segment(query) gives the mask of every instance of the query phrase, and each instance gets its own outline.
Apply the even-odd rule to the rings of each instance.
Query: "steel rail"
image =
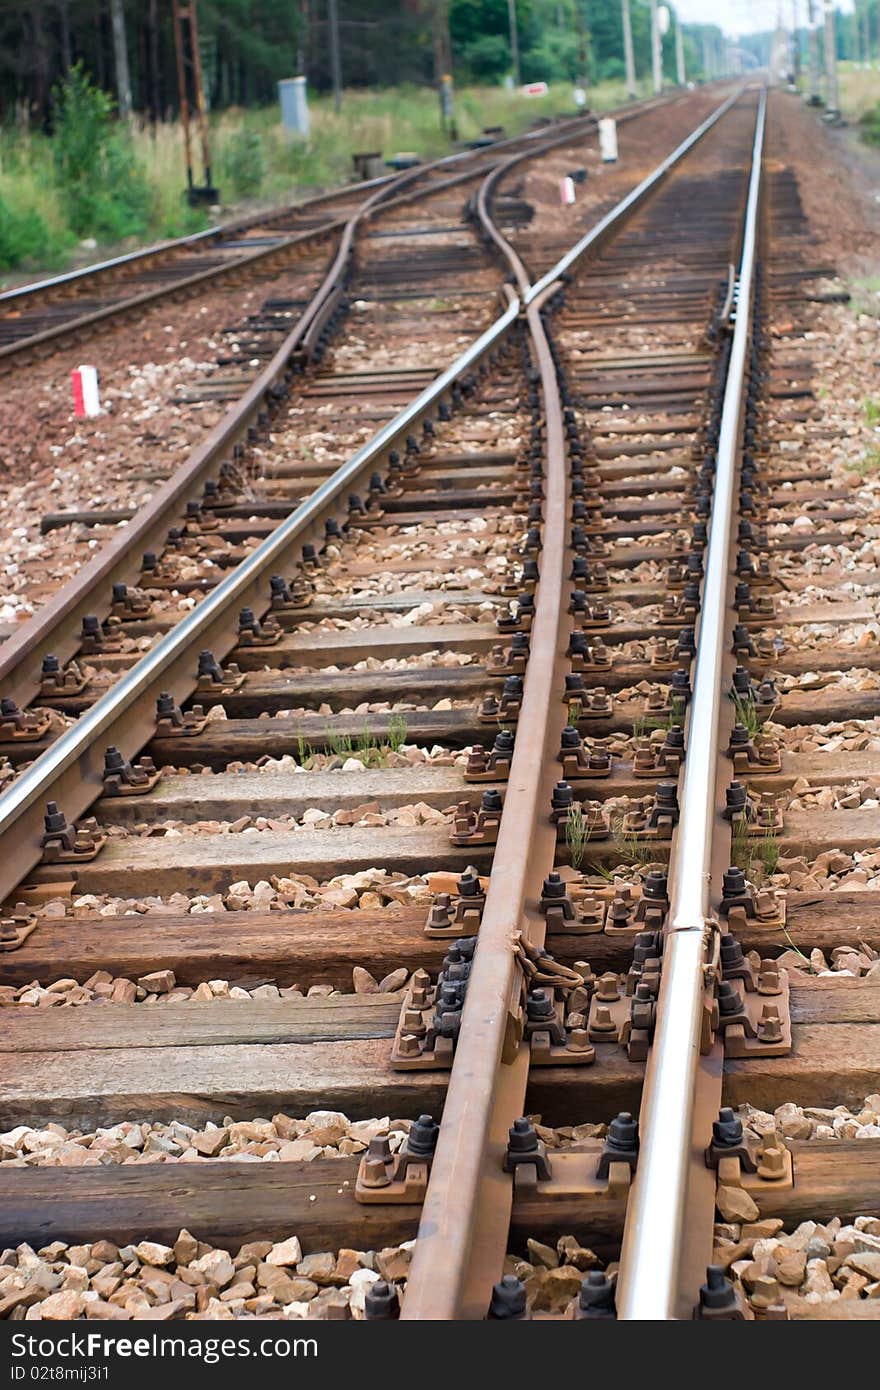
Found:
[[[512,1202],[512,1183],[501,1170],[506,1130],[525,1105],[529,1050],[520,1046],[514,1061],[502,1065],[501,1059],[517,968],[512,949],[513,933],[524,927],[534,944],[543,945],[545,923],[535,908],[545,873],[552,867],[556,836],[546,812],[556,771],[555,757],[562,726],[562,674],[566,668],[566,575],[568,568],[567,484],[561,407],[554,368],[540,316],[541,307],[561,285],[560,275],[624,221],[734,104],[737,92],[714,112],[531,289],[520,258],[491,222],[490,202],[499,174],[492,173],[481,188],[477,206],[486,232],[504,254],[519,285],[538,362],[546,417],[546,495],[539,579],[516,739],[489,883],[447,1090],[443,1115],[401,1314],[408,1321],[483,1317],[504,1250]]]
[[[706,948],[711,929],[710,899],[712,843],[720,820],[716,797],[716,772],[719,755],[719,722],[723,695],[721,673],[729,643],[727,595],[731,580],[730,557],[748,355],[751,338],[767,91],[762,89],[757,114],[739,276],[739,291],[720,431],[695,668],[680,805],[680,817],[670,862],[670,907],[658,1008],[658,1021],[648,1062],[641,1109],[641,1150],[625,1226],[617,1301],[618,1317],[625,1320],[663,1320],[676,1318],[679,1298],[678,1269],[687,1211],[688,1180],[693,1150],[694,1095],[700,1051]]]

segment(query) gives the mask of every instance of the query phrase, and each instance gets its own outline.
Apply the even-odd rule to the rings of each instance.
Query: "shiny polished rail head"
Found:
[[[678,832],[672,852],[669,927],[654,1041],[649,1058],[641,1111],[642,1151],[626,1220],[618,1297],[618,1317],[625,1320],[667,1320],[680,1313],[679,1261],[687,1212],[688,1179],[692,1161],[694,1100],[698,1064],[706,936],[710,908],[711,856],[718,809],[715,802],[722,686],[721,675],[731,614],[727,608],[738,462],[756,269],[767,92],[762,89],[758,104],[738,282],[737,312],[724,395],[693,686],[687,730],[688,756],[684,767]]]

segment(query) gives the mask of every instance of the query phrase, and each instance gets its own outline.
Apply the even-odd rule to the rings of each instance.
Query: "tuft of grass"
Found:
[[[865,420],[869,427],[874,428],[880,425],[880,401],[869,397],[863,401],[862,408]]]
[[[575,804],[567,816],[565,826],[565,840],[572,867],[579,871],[583,863],[585,849],[590,837],[590,832],[587,820],[579,804]]]
[[[777,871],[780,854],[780,845],[774,832],[768,829],[756,847],[757,859],[765,879],[769,877]]]
[[[731,848],[730,861],[732,865],[743,870],[748,877],[751,871],[753,846],[747,831],[747,826],[744,819],[733,821],[731,832]]]
[[[329,753],[343,758],[347,758],[354,755],[354,746],[351,736],[328,728],[325,733],[324,742]]]
[[[656,849],[650,842],[640,838],[637,832],[624,830],[624,815],[611,816],[611,836],[621,862],[620,867],[643,867],[656,859]]]
[[[759,717],[754,699],[750,693],[744,698],[736,692],[733,696],[737,721],[745,727],[750,738],[754,738],[763,729],[763,720]]]
[[[407,722],[404,715],[396,713],[389,718],[388,744],[392,752],[397,753],[406,741],[407,735]]]
[[[748,836],[746,824],[738,821],[733,824],[731,836],[731,864],[742,869],[747,876],[756,886],[761,887],[777,869],[780,855],[780,844],[773,830],[767,830],[762,838]]]
[[[665,715],[650,715],[644,714],[636,717],[633,722],[632,731],[632,737],[636,740],[648,738],[653,731],[661,729],[667,732],[676,725],[683,725],[686,713],[686,706],[684,702],[679,700],[673,700],[669,712]]]

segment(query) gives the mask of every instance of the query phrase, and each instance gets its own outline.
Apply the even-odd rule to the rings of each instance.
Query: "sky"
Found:
[[[775,28],[778,13],[781,8],[783,24],[790,27],[792,14],[792,0],[677,0],[676,8],[685,22],[715,23],[720,25],[725,33],[733,36],[762,31]],[[805,25],[807,14],[807,0],[794,0],[799,26]],[[852,0],[836,0],[836,7],[847,12],[852,10]],[[821,10],[822,0],[814,0],[814,9],[818,15]]]

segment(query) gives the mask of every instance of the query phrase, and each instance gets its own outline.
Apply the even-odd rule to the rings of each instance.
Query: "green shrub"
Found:
[[[112,124],[113,99],[92,84],[79,63],[53,91],[53,154],[56,179],[64,197],[70,227],[79,236],[113,240],[146,232],[152,212],[152,195],[149,183],[135,159],[129,135]]]
[[[880,103],[865,113],[860,120],[860,132],[862,140],[869,145],[880,146]]]
[[[266,172],[266,162],[259,134],[242,125],[229,139],[223,152],[222,163],[224,173],[238,197],[254,197],[260,191]]]
[[[47,258],[53,252],[52,239],[47,224],[35,209],[16,210],[0,197],[0,270],[12,269],[28,259],[35,260]]]
[[[483,34],[464,45],[463,56],[465,66],[477,80],[486,81],[496,80],[508,72],[511,66],[510,48],[508,39],[498,34]]]

